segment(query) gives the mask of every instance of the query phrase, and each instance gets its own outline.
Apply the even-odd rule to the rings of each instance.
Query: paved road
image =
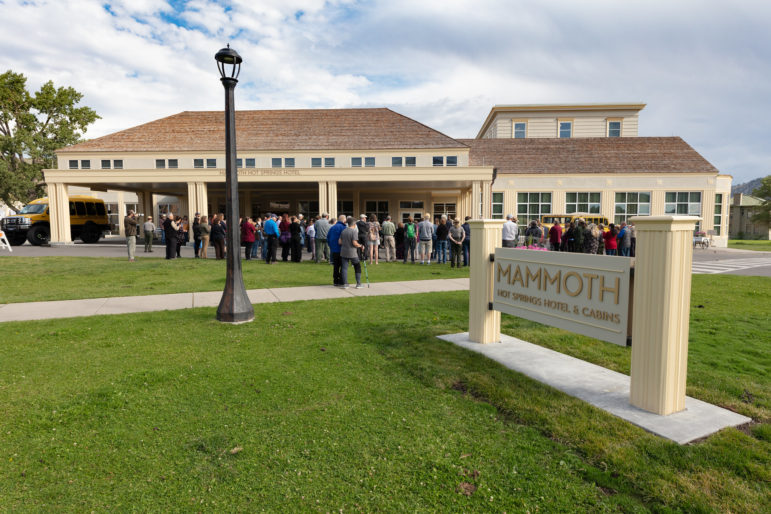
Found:
[[[698,274],[707,273],[723,273],[741,275],[771,277],[771,252],[762,252],[721,248],[710,248],[705,250],[697,248],[693,252],[693,271]],[[12,253],[0,249],[0,258],[19,256],[24,257],[57,256],[123,257],[127,257],[124,239],[115,237],[103,241],[99,244],[89,245],[79,242],[72,245],[47,247],[35,247],[28,244],[14,248]],[[149,257],[160,258],[164,256],[164,247],[156,244],[154,253],[148,254],[143,253],[143,246],[140,242],[137,246],[137,259]],[[193,258],[193,247],[186,247],[182,249],[182,258]],[[309,254],[303,251],[303,259],[309,258]],[[213,249],[209,248],[209,255],[213,258]]]

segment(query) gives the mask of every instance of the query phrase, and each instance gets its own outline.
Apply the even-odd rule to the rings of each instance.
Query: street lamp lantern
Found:
[[[247,295],[243,281],[241,262],[238,189],[238,181],[236,165],[236,145],[234,101],[234,90],[236,85],[242,59],[229,45],[221,50],[215,55],[225,93],[225,132],[226,186],[227,244],[227,270],[225,287],[217,312],[217,319],[222,322],[235,323],[250,322],[254,317],[253,307]]]
[[[215,59],[222,78],[230,78],[237,79],[240,72],[240,66],[242,59],[240,55],[234,50],[230,48],[229,43],[227,47],[220,50],[215,55]]]

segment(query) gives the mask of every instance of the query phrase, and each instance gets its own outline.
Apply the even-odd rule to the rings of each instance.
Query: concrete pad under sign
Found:
[[[583,400],[618,417],[626,420],[652,433],[683,445],[728,427],[741,425],[750,422],[750,418],[690,397],[686,397],[685,410],[665,416],[654,414],[633,406],[629,403],[630,377],[564,354],[502,334],[500,343],[480,344],[470,340],[467,333],[439,336],[439,338],[484,355],[509,368],[572,396]]]

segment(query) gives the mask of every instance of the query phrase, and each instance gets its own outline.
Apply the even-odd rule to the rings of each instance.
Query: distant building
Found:
[[[771,239],[771,229],[768,223],[760,222],[753,222],[751,218],[758,213],[759,207],[763,203],[763,199],[749,195],[739,194],[735,194],[730,208],[730,214],[729,237],[734,238],[757,239],[767,240]]]
[[[355,109],[240,111],[236,113],[240,211],[249,217],[284,211],[312,216],[324,211],[331,214],[390,216],[399,221],[424,214],[499,218],[513,212],[522,222],[552,213],[599,213],[618,223],[636,215],[687,214],[702,217],[701,229],[714,231],[716,244],[725,247],[731,176],[723,175],[679,137],[637,137],[638,117],[645,104],[627,104],[494,106],[475,139],[455,139],[389,109]],[[130,204],[141,213],[157,213],[171,210],[179,214],[225,212],[224,114],[216,112],[185,112],[58,150],[58,168],[44,173],[53,202],[66,201],[70,185],[127,193],[114,202],[121,217]],[[68,241],[67,219],[52,223],[52,241]]]

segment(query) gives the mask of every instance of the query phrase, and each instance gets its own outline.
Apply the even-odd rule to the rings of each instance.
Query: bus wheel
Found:
[[[33,245],[37,246],[42,245],[48,243],[50,236],[50,230],[48,226],[41,224],[37,225],[34,225],[29,231],[27,235],[27,240]]]
[[[87,223],[84,227],[80,237],[83,242],[89,244],[93,244],[98,242],[101,236],[99,229],[92,223]]]

